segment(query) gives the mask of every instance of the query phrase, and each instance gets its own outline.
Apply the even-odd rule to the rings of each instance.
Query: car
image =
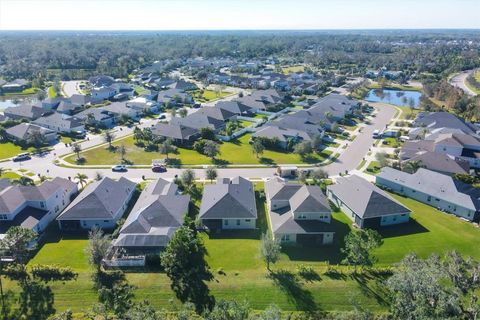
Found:
[[[166,114],[161,114],[159,117],[159,119],[166,119]]]
[[[32,159],[31,158],[31,157],[29,153],[21,153],[23,154],[19,154],[13,158],[13,161],[16,162],[24,161]]]
[[[155,172],[159,173],[166,172],[167,170],[165,166],[163,165],[153,165],[152,167],[152,171]]]
[[[127,167],[124,165],[116,165],[111,168],[113,172],[124,172],[128,171]]]

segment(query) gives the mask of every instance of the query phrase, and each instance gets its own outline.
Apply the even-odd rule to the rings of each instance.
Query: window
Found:
[[[227,226],[229,225],[229,221],[228,220],[224,220],[224,225]]]
[[[0,215],[0,220],[7,220],[7,215],[3,214]]]
[[[306,219],[306,215],[304,214],[300,214],[298,218],[299,219]]]
[[[431,196],[428,196],[427,199],[427,201],[431,201]]]
[[[239,226],[240,226],[241,220],[239,219],[236,220],[236,225]]]
[[[287,242],[290,241],[290,235],[288,234],[284,234],[286,235],[282,235],[281,241],[283,242]]]
[[[108,223],[109,221],[110,220],[105,220],[102,222]]]
[[[42,208],[46,207],[45,206],[45,203],[44,202],[40,202],[41,209]]]
[[[250,222],[252,220],[250,219],[246,219],[245,222]]]

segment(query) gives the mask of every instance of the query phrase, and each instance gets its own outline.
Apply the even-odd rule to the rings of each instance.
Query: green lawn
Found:
[[[381,168],[380,164],[376,161],[372,161],[368,166],[366,170],[367,173],[375,175],[379,173],[380,173]]]
[[[223,91],[217,92],[217,91],[205,89],[203,92],[199,90],[192,93],[195,100],[201,102],[207,102],[223,98],[232,95],[232,93],[231,92]]]
[[[0,159],[6,159],[15,156],[20,153],[29,152],[34,150],[32,147],[27,150],[22,149],[21,147],[9,142],[6,143],[0,143]]]
[[[177,164],[182,165],[190,165],[213,164],[223,165],[228,164],[289,164],[316,163],[324,160],[332,153],[326,149],[319,154],[311,154],[302,160],[299,155],[293,153],[289,153],[267,150],[257,159],[248,143],[251,135],[247,134],[234,141],[222,143],[220,147],[220,154],[214,162],[209,158],[193,150],[184,148],[177,148],[177,154],[168,155],[171,159],[177,159]],[[134,145],[133,135],[129,137],[115,142],[114,146],[124,145],[127,149],[126,159],[137,165],[150,165],[152,160],[165,158],[165,156],[157,152],[147,152],[140,148]],[[119,154],[108,150],[105,146],[95,148],[82,152],[82,156],[86,159],[86,165],[111,165],[121,163],[121,158]],[[75,165],[76,155],[71,155],[64,159]]]
[[[37,93],[40,89],[31,87],[33,88],[29,88],[22,90],[24,91],[14,92],[7,92],[3,94],[6,96],[19,96],[32,95]]]
[[[20,178],[21,176],[14,172],[9,171],[5,171],[1,176],[0,174],[0,179],[6,179],[15,180]]]
[[[221,298],[241,300],[246,299],[254,309],[263,309],[273,302],[285,310],[294,310],[305,309],[313,306],[325,310],[352,310],[350,299],[354,295],[363,306],[374,311],[381,311],[387,308],[382,301],[383,292],[378,279],[365,277],[357,280],[348,275],[332,278],[323,274],[326,269],[326,260],[335,265],[341,258],[339,252],[343,244],[343,237],[350,230],[351,222],[342,212],[335,212],[332,221],[336,231],[334,244],[330,246],[305,248],[293,247],[284,247],[280,261],[273,266],[273,270],[283,270],[293,275],[300,264],[311,266],[320,275],[320,280],[311,282],[301,281],[293,276],[292,281],[276,281],[267,275],[264,264],[261,260],[258,249],[260,232],[234,232],[202,236],[208,252],[208,262],[216,279],[209,284],[210,289],[217,299]],[[406,253],[415,252],[423,258],[435,252],[440,253],[454,249],[466,255],[479,259],[478,240],[480,236],[480,230],[472,225],[453,216],[442,213],[431,207],[397,195],[392,195],[412,210],[411,223],[384,228],[381,232],[384,238],[384,245],[374,252],[379,265],[390,265],[399,261]],[[61,238],[52,234],[59,234],[50,230],[50,234],[46,238],[46,244],[42,247],[28,265],[53,264],[69,266],[79,273],[79,278],[73,282],[53,284],[52,288],[55,294],[55,307],[60,311],[69,308],[76,312],[83,311],[98,301],[92,286],[90,271],[84,251],[87,242],[85,236]],[[127,273],[127,280],[137,287],[136,300],[148,299],[156,308],[169,308],[169,299],[173,298],[168,279],[163,273],[139,271]],[[265,208],[257,193],[257,202],[260,231],[265,229]],[[5,286],[7,290],[12,288],[12,284],[6,281]],[[256,190],[263,188],[258,184]],[[338,269],[345,271],[344,266]],[[219,273],[220,268],[225,274]]]
[[[411,119],[413,120],[416,116],[421,110],[417,109],[413,109],[409,107],[395,106],[398,108],[402,110],[402,112],[399,118],[400,120]]]
[[[397,148],[401,147],[403,144],[399,139],[391,137],[387,137],[386,139],[385,137],[381,143],[381,145],[382,147]]]
[[[51,86],[48,89],[48,97],[51,98],[55,98],[57,97],[57,93],[54,88],[55,87]]]
[[[136,91],[138,95],[142,95],[148,92],[149,91],[142,86],[136,85],[134,85],[132,86],[135,91]]]
[[[305,67],[302,65],[298,65],[294,66],[282,67],[282,72],[287,75],[291,73],[300,73],[305,71]]]

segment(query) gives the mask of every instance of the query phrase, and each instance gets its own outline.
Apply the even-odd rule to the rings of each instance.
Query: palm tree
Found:
[[[213,180],[217,178],[217,171],[213,168],[207,168],[206,171],[206,178],[210,180],[211,184],[213,181]]]
[[[421,160],[411,160],[403,163],[403,171],[411,173],[415,173],[419,168],[423,167],[422,162]]]
[[[77,155],[77,161],[80,160],[80,153],[82,150],[81,145],[77,143],[73,143],[71,148],[73,152]]]
[[[26,186],[32,186],[34,185],[34,181],[30,178],[25,176],[21,176],[20,178],[14,181],[14,183],[21,184],[19,185]]]
[[[81,186],[82,189],[86,184],[88,179],[88,176],[82,173],[77,173],[75,177],[74,178]]]
[[[109,145],[109,149],[111,150],[113,148],[112,143],[115,137],[115,136],[110,130],[106,130],[104,133],[103,137],[105,142],[107,142]]]
[[[120,153],[122,162],[126,161],[125,160],[125,157],[127,153],[127,149],[126,149],[125,145],[122,144],[119,148],[118,151]]]

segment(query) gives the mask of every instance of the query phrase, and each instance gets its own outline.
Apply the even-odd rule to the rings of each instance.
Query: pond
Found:
[[[27,97],[29,98],[23,97],[10,97],[6,98],[4,97],[0,97],[0,111],[10,107],[13,107],[18,106],[25,102],[34,103],[39,101],[34,97]]]
[[[406,91],[390,89],[371,89],[365,98],[366,101],[375,102],[382,102],[391,104],[399,106],[411,107],[418,108],[420,104],[420,98],[422,95],[422,93],[417,91]]]

